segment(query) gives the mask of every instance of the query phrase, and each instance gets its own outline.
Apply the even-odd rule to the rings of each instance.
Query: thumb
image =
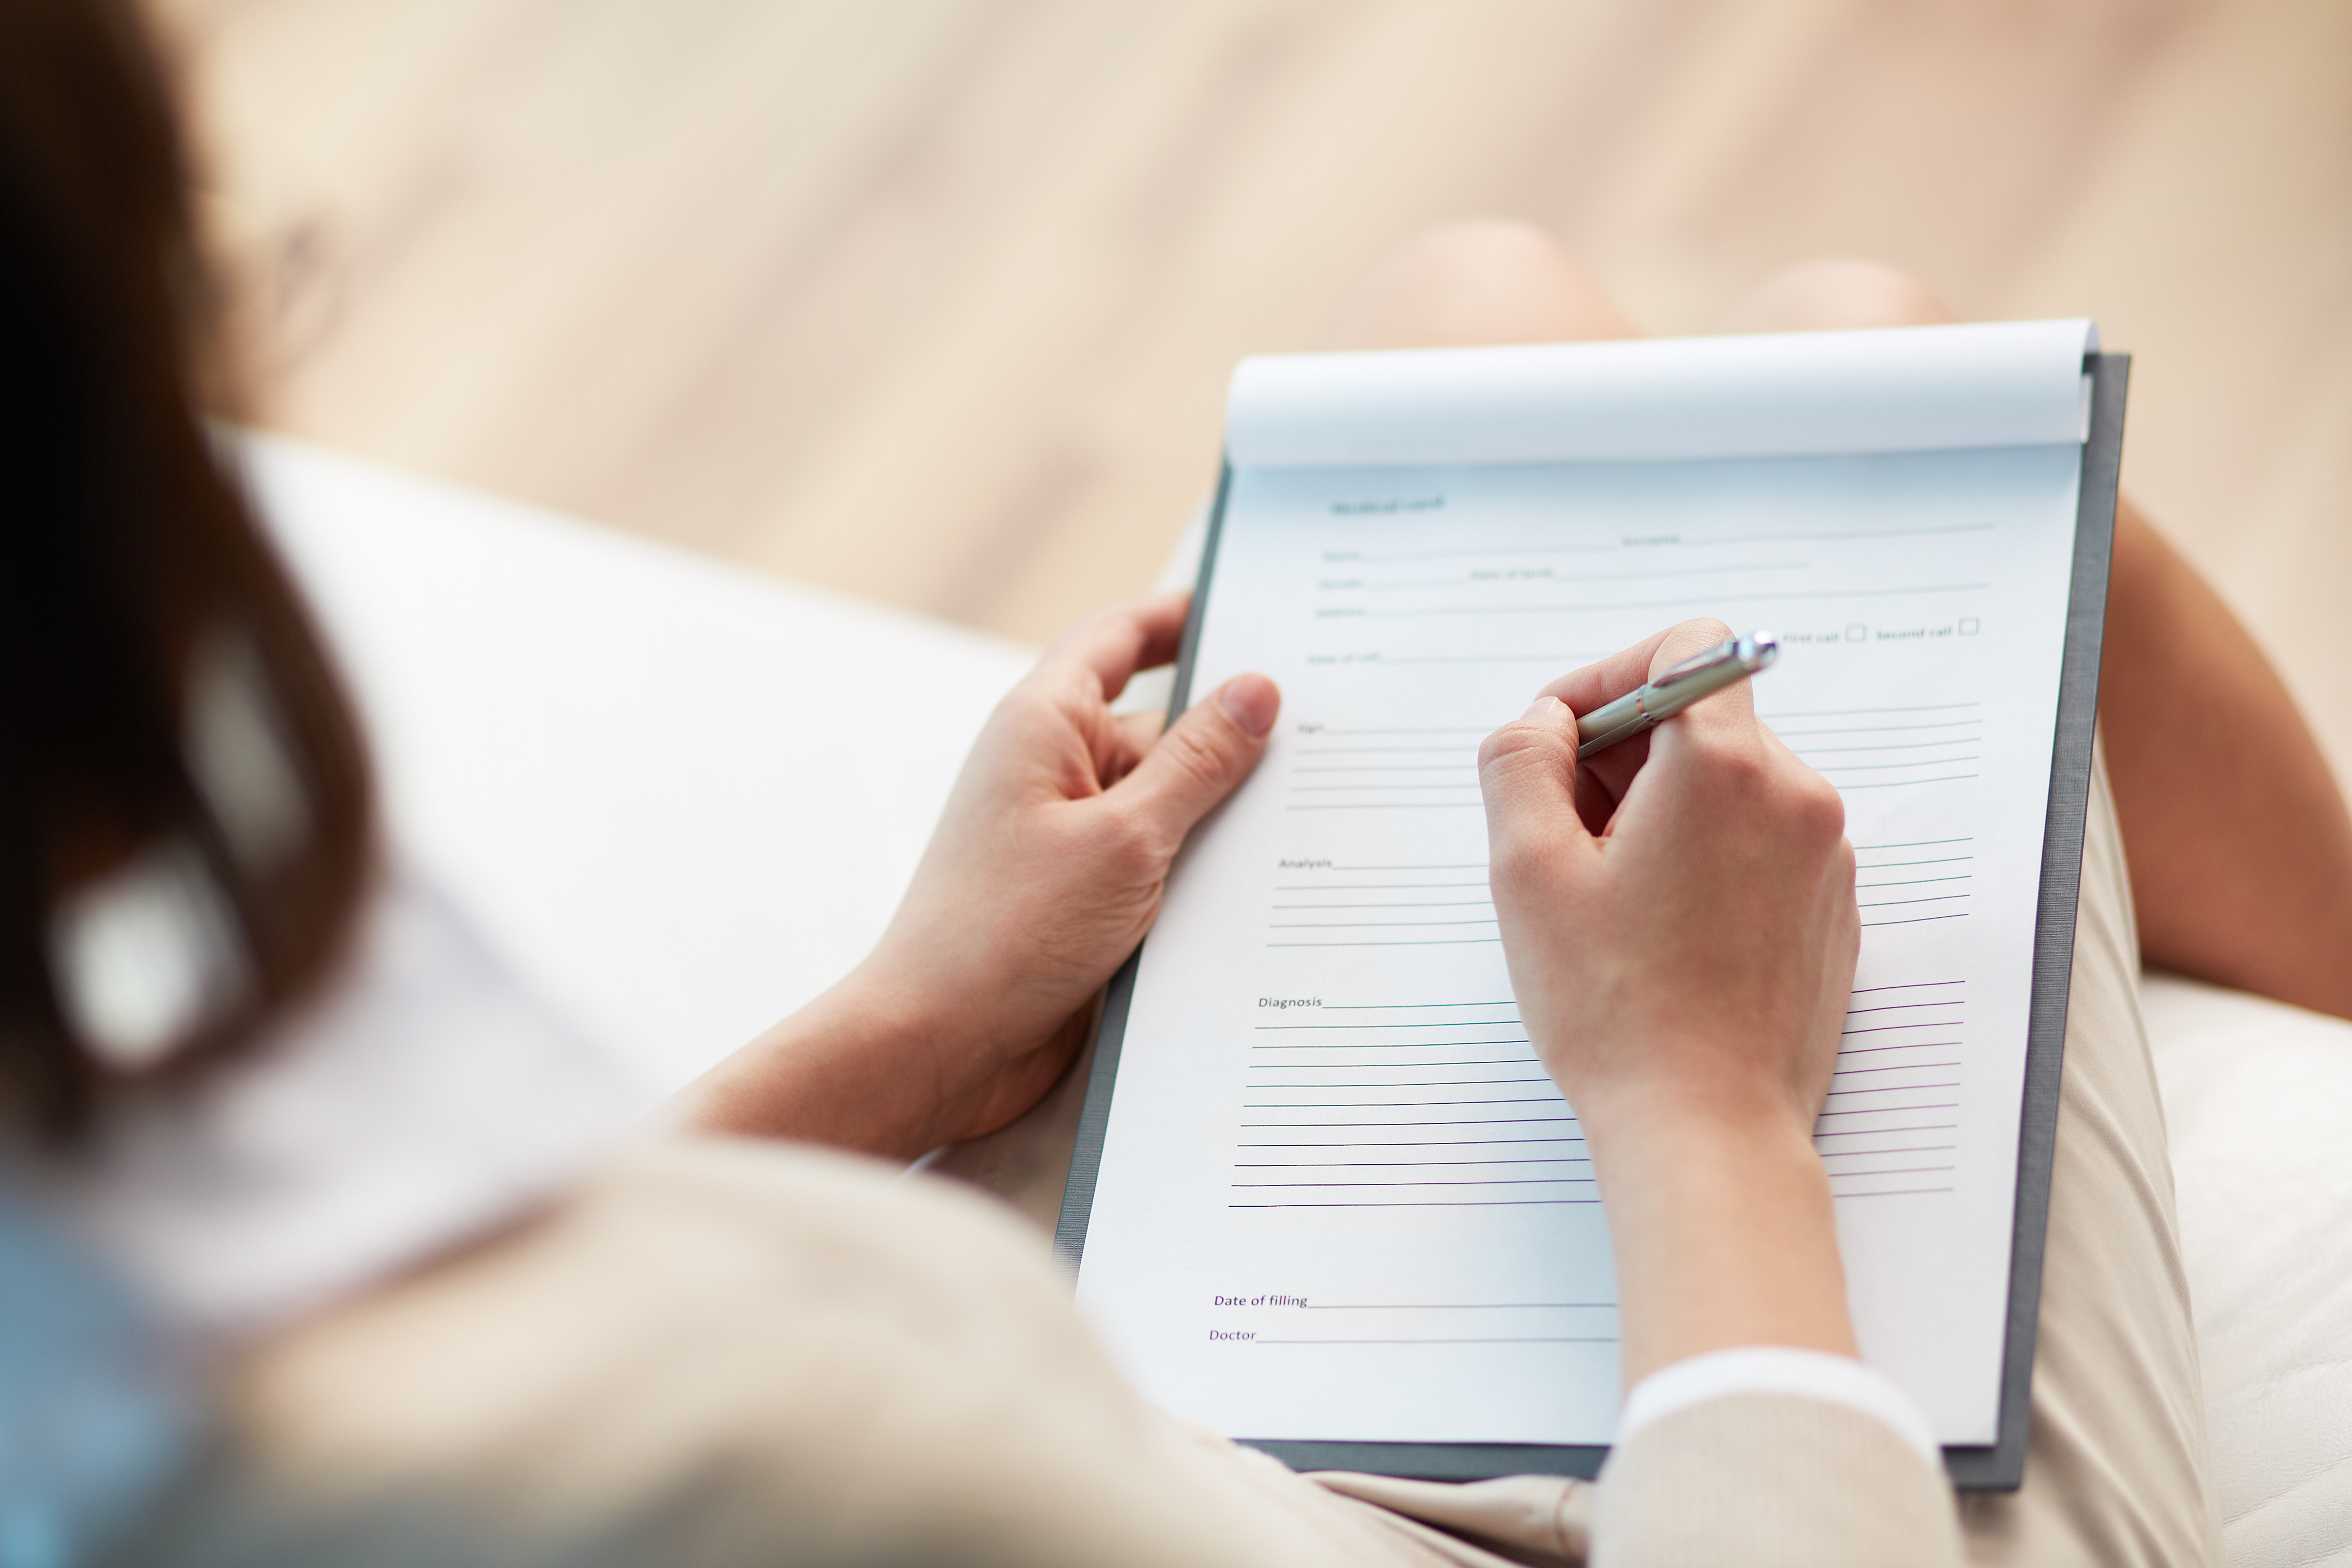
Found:
[[[1238,785],[1261,756],[1280,706],[1280,694],[1269,678],[1253,673],[1234,677],[1188,710],[1147,751],[1134,770],[1109,791],[1153,820],[1156,826],[1179,838]]]
[[[1479,773],[1489,831],[1491,865],[1497,869],[1526,862],[1526,858],[1567,840],[1572,842],[1589,835],[1574,802],[1579,737],[1574,713],[1562,700],[1548,695],[1539,698],[1520,719],[1497,730],[1481,745]]]

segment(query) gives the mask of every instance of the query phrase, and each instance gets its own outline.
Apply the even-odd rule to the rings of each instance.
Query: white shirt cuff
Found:
[[[1757,1346],[1712,1351],[1664,1367],[1643,1378],[1628,1394],[1619,1419],[1618,1441],[1627,1440],[1643,1428],[1680,1411],[1720,1398],[1745,1394],[1789,1394],[1840,1405],[1877,1420],[1933,1466],[1940,1466],[1940,1450],[1928,1422],[1911,1397],[1883,1374],[1854,1359],[1817,1351],[1788,1347]]]

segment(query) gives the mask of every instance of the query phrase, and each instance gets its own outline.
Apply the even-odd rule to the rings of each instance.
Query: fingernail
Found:
[[[1538,698],[1521,716],[1521,722],[1547,715],[1554,705],[1558,703],[1559,700],[1548,694]]]
[[[1271,679],[1255,673],[1235,677],[1222,688],[1217,699],[1221,710],[1254,739],[1266,735],[1277,717],[1280,702],[1279,693]]]

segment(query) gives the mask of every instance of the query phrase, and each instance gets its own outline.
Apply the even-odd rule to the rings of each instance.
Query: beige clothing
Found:
[[[1784,1395],[1738,1395],[1666,1416],[1621,1446],[1599,1485],[1530,1477],[1466,1488],[1339,1476],[1311,1479],[1160,1415],[1127,1387],[1081,1327],[1038,1234],[982,1196],[809,1149],[711,1141],[641,1147],[559,1209],[276,1342],[242,1369],[213,1454],[119,1555],[137,1563],[373,1563],[1480,1564],[1581,1562],[1589,1544],[1601,1563],[1949,1564],[1962,1550],[1949,1490],[1886,1427],[1850,1409]],[[1969,1555],[2000,1563],[2216,1562],[2194,1360],[2156,1094],[2135,1003],[2137,963],[2118,842],[2101,777],[2086,863],[2025,1490],[1965,1504]],[[1058,1112],[1048,1105],[1024,1128],[942,1163],[1033,1176],[1033,1193],[1058,1188],[1053,1160],[1034,1153]]]

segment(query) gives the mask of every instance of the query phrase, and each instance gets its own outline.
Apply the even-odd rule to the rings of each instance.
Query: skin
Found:
[[[1526,714],[1485,742],[1479,763],[1489,825],[1492,887],[1515,993],[1542,1061],[1577,1110],[1608,1214],[1618,1263],[1624,1374],[1630,1383],[1669,1363],[1715,1348],[1767,1342],[1854,1354],[1827,1180],[1811,1137],[1835,1062],[1860,941],[1853,857],[1838,794],[1756,719],[1745,682],[1688,710],[1673,722],[1579,765],[1575,718],[1729,634],[1717,621],[1685,623],[1549,685]]]
[[[2112,786],[2126,852],[2144,958],[2148,964],[2344,1017],[2352,1017],[2352,815],[2317,743],[2276,671],[2222,600],[2126,496],[2118,502],[2099,708]],[[1790,331],[1941,323],[1956,318],[1924,283],[1874,261],[1827,258],[1793,267],[1769,279],[1730,312],[1727,331]],[[1549,315],[1557,288],[1527,300],[1530,320]],[[1588,324],[1611,330],[1614,315]]]
[[[1738,687],[1580,768],[1572,719],[1725,634],[1717,623],[1688,623],[1556,681],[1482,750],[1498,916],[1515,987],[1542,1058],[1583,1120],[1617,1250],[1627,1380],[1714,1348],[1773,1343],[1853,1354],[1831,1197],[1810,1133],[1829,1081],[1858,944],[1852,858],[1835,791],[1779,743]],[[797,1138],[902,1157],[1004,1125],[1051,1087],[1078,1047],[1092,998],[1150,923],[1181,837],[1255,766],[1280,700],[1264,676],[1237,677],[1158,737],[1153,718],[1113,719],[1108,708],[1132,674],[1173,657],[1186,601],[1175,595],[1102,612],[1069,634],[997,710],[975,748],[902,909],[876,952],[840,984],[684,1090],[670,1110],[684,1129]],[[2101,714],[2146,951],[2151,963],[2343,1016],[2352,1012],[2352,826],[2318,750],[2275,675],[2218,598],[2126,501],[2118,519]],[[1381,260],[1339,310],[1331,347],[1370,348],[1627,337],[1634,329],[1545,234],[1523,225],[1480,221],[1430,230]],[[1825,259],[1777,274],[1732,310],[1726,331],[1792,331],[1923,323],[1952,319],[1923,284],[1877,263]],[[1728,921],[1751,938],[1731,953],[1702,934]]]
[[[1083,1041],[1083,1014],[1155,919],[1171,859],[1191,827],[1254,767],[1279,709],[1279,692],[1260,674],[1234,677],[1160,734],[1158,715],[1115,718],[1108,708],[1135,672],[1171,661],[1190,600],[1177,593],[1104,610],[1079,624],[998,706],[974,746],[898,912],[874,952],[843,981],[689,1085],[668,1108],[686,1129],[799,1139],[902,1158],[995,1130],[1024,1111],[1057,1079]]]
[[[1627,1380],[1693,1354],[1742,1344],[1781,1344],[1853,1353],[1829,1193],[1809,1136],[1832,1060],[1819,1018],[1785,997],[1774,1004],[1717,950],[1670,958],[1672,938],[1764,891],[1746,873],[1804,881],[1821,804],[1788,780],[1759,774],[1754,805],[1726,816],[1740,841],[1675,868],[1673,844],[1649,837],[1669,808],[1645,806],[1649,770],[1665,801],[1717,789],[1727,756],[1758,745],[1743,687],[1693,709],[1650,740],[1616,748],[1580,773],[1559,706],[1538,706],[1490,742],[1484,758],[1502,935],[1531,1037],[1585,1123],[1618,1254]],[[2099,712],[2146,956],[2150,963],[2346,1017],[2352,1006],[2352,820],[2315,740],[2275,673],[2227,607],[2126,498],[2118,510]],[[1453,224],[1420,236],[1376,267],[1339,314],[1339,348],[1629,337],[1629,321],[1546,235],[1521,224]],[[1776,273],[1732,309],[1721,331],[1781,331],[1931,324],[1956,318],[1919,280],[1874,261],[1824,258]],[[1853,960],[1835,936],[1852,921],[1851,856],[1839,833],[1843,889],[1833,910],[1784,910],[1770,949],[1795,963],[1822,963],[1841,1010]],[[1723,635],[1714,626],[1676,629],[1645,667],[1635,649],[1546,688],[1579,712],[1632,689],[1645,673]],[[1618,940],[1654,920],[1650,946]],[[1702,1018],[1685,992],[1703,974]],[[1714,1005],[1744,994],[1752,1011]]]

